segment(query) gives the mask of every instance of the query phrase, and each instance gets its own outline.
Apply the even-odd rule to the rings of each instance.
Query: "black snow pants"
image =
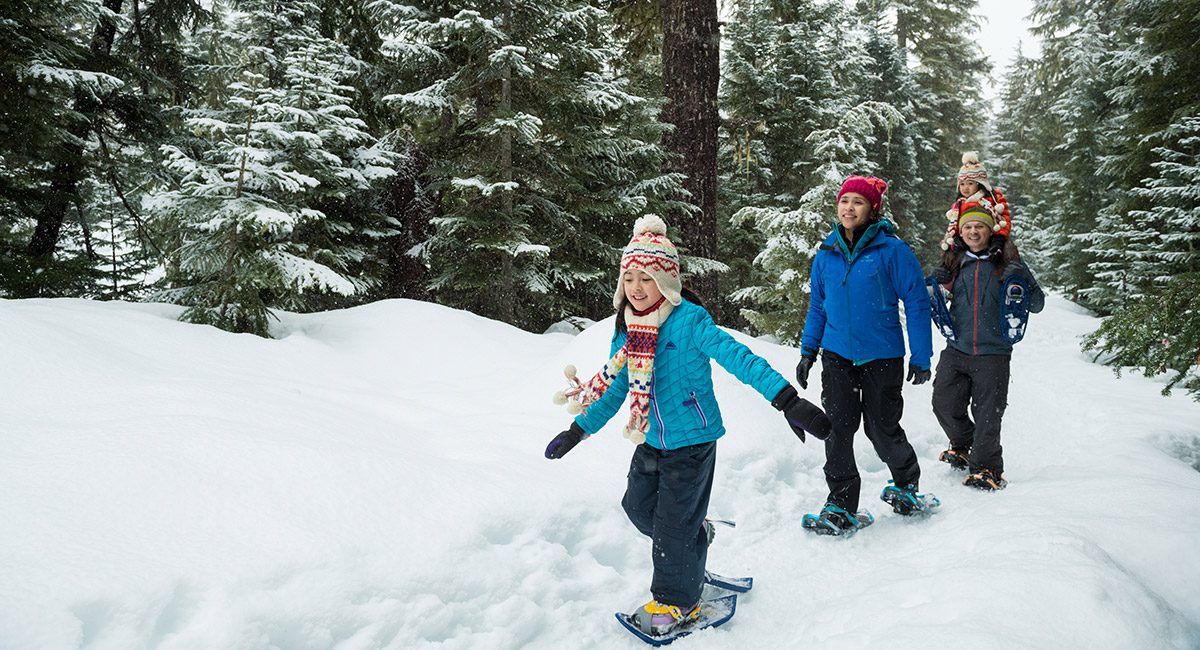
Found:
[[[663,604],[688,608],[699,601],[703,584],[708,544],[703,522],[706,515],[712,488],[715,463],[716,441],[666,451],[660,450],[644,443],[637,447],[632,458],[622,505],[629,518],[639,531],[652,539],[653,574],[651,592],[654,599]]]
[[[1002,449],[1000,439],[1001,423],[1007,404],[1011,355],[970,355],[948,346],[940,355],[933,384],[932,406],[934,412],[952,447],[970,447],[969,463],[972,474],[987,469],[1003,472]],[[973,417],[968,417],[968,406]]]
[[[832,432],[825,445],[826,459],[824,470],[829,491],[828,501],[851,512],[858,511],[861,479],[855,462],[853,440],[861,421],[866,435],[880,458],[889,468],[896,485],[918,487],[920,472],[917,457],[900,424],[903,408],[902,390],[906,367],[903,358],[879,359],[860,365],[827,350],[822,355],[822,404],[832,424]]]

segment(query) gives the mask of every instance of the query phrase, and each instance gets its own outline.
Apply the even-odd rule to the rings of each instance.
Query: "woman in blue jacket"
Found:
[[[858,511],[861,481],[854,458],[853,438],[861,423],[878,456],[889,466],[893,479],[881,496],[898,514],[909,515],[936,506],[936,499],[917,494],[920,471],[916,455],[900,424],[903,405],[902,388],[905,377],[905,343],[898,304],[904,302],[910,354],[906,377],[916,385],[929,380],[932,352],[931,311],[921,266],[907,243],[897,238],[890,222],[880,217],[880,205],[887,183],[874,177],[849,176],[838,195],[836,221],[833,232],[820,247],[812,264],[810,305],[803,331],[797,380],[806,389],[808,376],[820,350],[822,354],[822,405],[832,424],[832,434],[826,441],[825,475],[830,494],[820,515],[806,515],[804,527],[821,534],[842,534],[871,523],[870,514]]]
[[[934,381],[932,403],[934,412],[951,445],[939,458],[958,469],[969,469],[964,484],[986,490],[999,490],[1006,486],[1000,439],[1001,423],[1006,408],[1012,346],[1003,336],[1000,315],[1003,287],[1009,276],[1020,275],[1029,287],[1029,312],[1040,312],[1044,305],[1044,293],[1026,265],[1021,262],[1015,247],[1010,240],[1003,250],[993,253],[988,250],[995,217],[989,207],[976,203],[967,203],[962,208],[958,223],[960,238],[943,256],[943,266],[934,270],[934,277],[951,290],[950,315],[957,334],[940,356]]]
[[[638,530],[652,539],[653,578],[651,585],[653,600],[630,615],[635,624],[649,635],[661,635],[698,616],[711,528],[705,517],[712,487],[716,440],[726,432],[713,390],[710,358],[754,389],[784,414],[796,435],[803,441],[806,430],[819,438],[827,437],[830,424],[818,407],[800,398],[789,382],[760,357],[716,326],[709,314],[680,283],[678,254],[660,217],[648,215],[636,221],[633,239],[624,250],[614,300],[618,320],[607,365],[588,382],[569,392],[581,412],[569,428],[554,438],[545,451],[546,458],[559,459],[581,441],[602,428],[617,412],[628,394],[631,412],[623,434],[637,445],[634,451],[622,506]]]

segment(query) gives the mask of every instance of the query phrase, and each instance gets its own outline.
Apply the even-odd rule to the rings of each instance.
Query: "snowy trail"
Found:
[[[541,449],[570,419],[549,401],[567,362],[588,375],[606,358],[611,319],[578,335],[532,335],[473,315],[423,303],[391,301],[340,312],[282,316],[273,342],[174,322],[177,307],[63,300],[0,301],[0,333],[7,342],[0,390],[0,648],[19,650],[109,649],[642,648],[611,617],[648,599],[649,546],[626,521],[619,505],[632,444],[620,437],[618,418],[559,462],[545,461]],[[858,442],[864,506],[876,514],[877,524],[848,540],[818,538],[801,531],[799,515],[819,509],[825,496],[820,445],[801,445],[762,398],[718,368],[714,379],[729,433],[720,441],[711,515],[737,520],[737,529],[720,528],[710,556],[711,570],[757,578],[733,622],[674,644],[678,648],[958,648],[964,643],[1025,648],[1200,648],[1200,472],[1176,457],[1195,458],[1200,448],[1200,406],[1183,395],[1162,398],[1159,383],[1132,375],[1120,380],[1079,353],[1078,339],[1098,321],[1053,295],[1016,352],[1004,440],[1010,488],[992,495],[961,487],[961,475],[934,460],[946,442],[929,408],[931,386],[906,387],[904,425],[922,461],[922,490],[941,497],[943,510],[927,521],[902,520],[877,499],[888,475],[861,435]],[[790,378],[796,350],[736,335]]]

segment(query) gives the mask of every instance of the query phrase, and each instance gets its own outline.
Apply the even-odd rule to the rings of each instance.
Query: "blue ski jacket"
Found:
[[[882,219],[867,228],[851,250],[837,225],[819,249],[812,264],[810,304],[803,331],[801,346],[805,354],[815,354],[824,348],[856,363],[888,358],[904,358],[905,338],[900,323],[899,300],[904,302],[909,347],[911,351],[910,363],[922,369],[930,369],[932,354],[931,306],[920,264],[908,244],[897,237],[889,220]]]
[[[965,253],[960,258],[960,269],[954,281],[949,309],[956,331],[956,341],[948,341],[948,345],[968,355],[1011,355],[1013,346],[1004,339],[1001,328],[1000,313],[1004,280],[1016,273],[1027,281],[1030,291],[1030,312],[1035,313],[1043,310],[1045,296],[1028,267],[1021,262],[1011,262],[1006,266],[1002,278],[992,260]]]
[[[770,402],[789,382],[763,359],[718,327],[704,308],[685,299],[670,314],[659,329],[656,346],[650,394],[650,425],[645,442],[658,449],[667,450],[713,441],[724,435],[725,430],[714,392],[711,361],[715,360],[736,378],[753,388]],[[628,393],[628,369],[622,368],[607,391],[574,420],[590,435],[602,428],[620,409]],[[627,334],[618,330],[613,337],[610,356],[625,344]]]

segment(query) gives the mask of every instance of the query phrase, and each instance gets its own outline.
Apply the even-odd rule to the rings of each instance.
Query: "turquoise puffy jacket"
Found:
[[[716,440],[726,433],[714,392],[710,359],[715,360],[735,377],[756,390],[770,402],[789,382],[764,360],[717,326],[705,309],[684,299],[670,314],[658,331],[651,387],[650,422],[646,443],[658,449],[669,450]],[[574,419],[586,433],[595,433],[620,411],[628,392],[628,371],[623,367],[605,394]],[[626,334],[618,331],[613,338],[610,356],[625,344]]]

